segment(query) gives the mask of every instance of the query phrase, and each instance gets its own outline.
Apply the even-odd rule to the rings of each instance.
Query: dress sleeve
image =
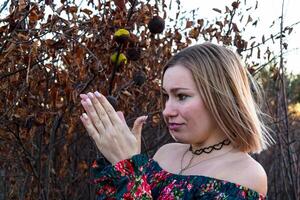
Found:
[[[92,167],[93,169],[94,178],[92,181],[96,186],[97,200],[107,199],[143,199],[145,200],[152,199],[150,186],[147,182],[147,176],[145,173],[145,165],[149,162],[149,158],[143,154],[138,154],[128,159],[120,161],[114,165],[109,164],[103,167],[94,162]]]
[[[267,197],[253,190],[249,189],[250,188],[245,189],[245,187],[240,187],[240,190],[233,190],[229,192],[229,195],[232,199],[237,200],[266,200],[267,198]]]

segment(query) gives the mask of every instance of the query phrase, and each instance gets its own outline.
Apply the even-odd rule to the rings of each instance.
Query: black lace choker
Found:
[[[197,155],[201,155],[203,153],[207,153],[207,154],[213,151],[214,150],[218,150],[223,149],[221,148],[225,145],[229,145],[231,143],[229,139],[226,139],[221,142],[217,144],[202,148],[198,149],[193,151],[192,146],[191,144],[189,150],[190,151],[194,154]]]

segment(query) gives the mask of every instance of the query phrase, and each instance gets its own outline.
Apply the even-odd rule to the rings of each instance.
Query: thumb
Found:
[[[134,134],[137,139],[141,136],[142,129],[143,125],[147,119],[149,117],[147,116],[141,116],[137,118],[134,122],[134,124],[132,130],[131,130],[133,134]]]
[[[126,121],[124,115],[122,111],[117,111],[117,114],[119,118],[120,118],[122,122],[126,123]]]

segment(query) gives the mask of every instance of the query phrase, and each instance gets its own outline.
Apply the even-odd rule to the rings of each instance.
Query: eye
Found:
[[[185,100],[188,96],[184,94],[178,94],[177,96],[180,101],[181,101]]]

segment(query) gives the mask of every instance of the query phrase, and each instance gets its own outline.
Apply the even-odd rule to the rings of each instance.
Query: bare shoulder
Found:
[[[267,176],[265,171],[261,164],[254,159],[250,155],[241,152],[237,152],[232,154],[226,158],[222,158],[219,162],[221,164],[213,163],[215,167],[211,174],[206,171],[202,171],[203,175],[214,177],[232,182],[241,185],[258,192],[263,195],[266,195],[267,191]],[[175,173],[178,172],[176,165],[180,166],[180,160],[178,160],[178,155],[181,155],[187,147],[186,144],[176,143],[169,143],[160,147],[155,154],[153,158],[155,160],[164,168],[168,171]]]
[[[235,172],[233,172],[235,175],[236,182],[240,184],[258,192],[261,194],[266,195],[267,191],[267,176],[265,171],[261,164],[254,159],[249,155],[248,154],[245,156],[240,160],[235,163]]]
[[[184,146],[184,144],[178,143],[169,143],[165,144],[158,149],[153,157],[154,160],[159,161],[163,160],[168,157],[170,157],[172,155],[176,155],[176,152],[180,149],[181,149],[182,146]],[[170,154],[171,152],[171,155]]]

